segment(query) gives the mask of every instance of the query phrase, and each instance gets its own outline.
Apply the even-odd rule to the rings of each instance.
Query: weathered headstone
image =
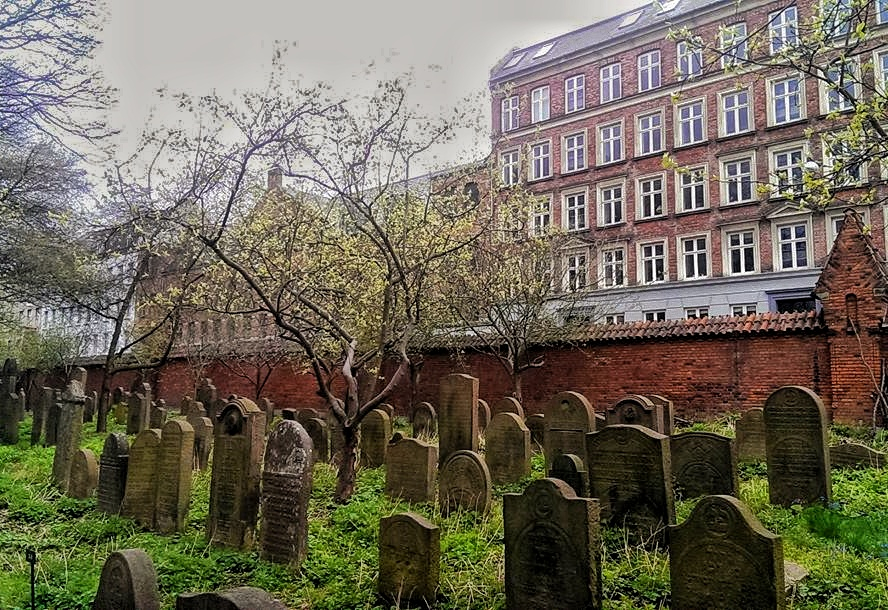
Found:
[[[207,537],[211,544],[242,549],[249,548],[253,543],[259,506],[262,455],[264,451],[265,427],[265,414],[250,399],[240,398],[228,403],[219,415],[215,428],[214,451],[207,532]]]
[[[479,398],[477,404],[477,414],[479,434],[483,435],[490,420],[491,416],[489,405],[485,400]]]
[[[503,412],[514,413],[524,420],[525,416],[524,410],[518,400],[513,397],[504,397],[493,405],[490,409],[492,418],[497,414]]]
[[[20,390],[17,394],[16,409],[16,415],[19,422],[24,421],[25,417],[26,402],[27,400],[24,390]]]
[[[784,608],[784,571],[781,539],[765,529],[748,508],[736,498],[724,494],[701,498],[686,522],[668,528],[672,606],[677,609],[688,608],[703,608],[717,610],[768,610]]]
[[[194,456],[194,429],[186,420],[169,420],[162,429],[161,444],[157,461],[157,481],[155,527],[160,533],[170,533],[184,530],[191,497],[193,454]]]
[[[831,498],[831,485],[825,409],[821,399],[809,389],[796,386],[785,386],[775,391],[767,400],[764,408],[769,492],[770,503],[785,506],[796,504],[828,503]]]
[[[439,528],[420,515],[408,512],[385,517],[380,520],[379,543],[379,566],[378,593],[389,602],[400,608],[415,605],[430,607],[434,605],[439,581],[440,549],[440,537]]]
[[[562,454],[555,458],[553,465],[548,474],[548,477],[563,481],[569,485],[573,490],[577,497],[588,497],[587,488],[587,484],[588,474],[583,459],[579,456],[571,454]]]
[[[57,444],[58,438],[59,422],[61,415],[61,391],[53,388],[51,401],[48,407],[45,427],[44,446],[53,446]]]
[[[227,591],[200,593],[183,593],[178,595],[176,599],[176,610],[288,610],[287,606],[262,589],[254,587],[238,587]]]
[[[598,609],[602,607],[602,598],[598,500],[577,497],[564,481],[548,478],[534,481],[520,494],[504,494],[503,501],[506,608],[510,610],[544,609],[555,610]]]
[[[393,405],[386,403],[381,403],[377,408],[382,410],[386,412],[391,420],[394,420],[395,416],[395,409]]]
[[[434,498],[438,458],[438,447],[413,438],[404,438],[389,445],[386,458],[386,472],[385,493],[392,498],[401,498],[409,502],[431,502]]]
[[[0,444],[13,445],[17,443],[19,438],[18,395],[15,390],[18,372],[16,360],[10,358],[5,360],[0,376]]]
[[[329,430],[326,421],[319,418],[313,418],[307,420],[302,424],[312,441],[313,451],[313,462],[330,462],[330,441]]]
[[[445,464],[453,452],[464,450],[475,452],[478,450],[478,414],[477,410],[479,379],[463,374],[451,374],[442,379],[440,386],[440,398],[438,410],[439,454],[439,465]]]
[[[128,469],[128,459],[129,449],[126,435],[122,433],[111,433],[106,437],[100,459],[100,465],[97,496],[97,506],[98,510],[107,514],[116,515],[120,513],[122,503],[125,493]]]
[[[67,495],[74,498],[83,499],[91,497],[95,491],[98,483],[98,465],[95,454],[90,449],[79,449],[75,454],[72,461],[71,470],[67,492]]]
[[[195,400],[201,403],[204,409],[204,415],[213,420],[212,410],[219,399],[218,391],[209,378],[204,378],[198,385],[195,394]]]
[[[142,549],[126,549],[114,552],[107,559],[103,567],[96,596],[93,603],[93,610],[157,610],[161,608],[155,569],[149,556]]]
[[[308,504],[311,492],[313,467],[311,438],[300,424],[294,421],[279,421],[270,434],[266,446],[261,491],[261,506],[262,518],[260,532],[260,552],[262,559],[285,564],[298,569],[307,552],[308,522]]]
[[[259,408],[265,413],[266,417],[266,426],[268,431],[270,431],[273,424],[275,413],[275,403],[269,399],[262,397],[259,402]]]
[[[535,451],[537,447],[541,449],[545,447],[545,426],[546,426],[544,414],[532,414],[525,417],[525,424],[528,428],[531,434],[531,438],[532,448],[533,446]]]
[[[654,542],[662,538],[662,527],[675,523],[674,501],[671,477],[669,438],[643,426],[631,425],[612,425],[587,436],[587,467],[589,475],[589,497],[599,498],[602,522],[625,528],[632,537],[638,540]]]
[[[304,427],[306,422],[310,419],[323,419],[322,415],[314,408],[303,408],[298,410],[294,410],[296,413],[296,420]]]
[[[206,470],[209,464],[209,458],[212,448],[214,436],[214,427],[212,421],[207,417],[200,415],[204,410],[194,409],[186,420],[192,427],[194,435],[192,466],[192,470]],[[194,403],[198,405],[201,403]]]
[[[165,400],[161,399],[151,404],[149,415],[149,428],[161,429],[163,428],[167,420],[168,411]]]
[[[558,455],[569,454],[584,456],[586,451],[586,434],[595,431],[595,417],[593,408],[587,399],[581,394],[569,391],[559,393],[547,403],[545,414],[545,454],[547,471]]]
[[[662,434],[663,419],[661,409],[648,398],[640,395],[631,395],[623,398],[606,410],[606,425],[617,425],[622,424],[641,425]]]
[[[742,414],[735,424],[735,445],[739,463],[766,461],[766,454],[764,412],[763,408],[751,408]]]
[[[670,448],[674,490],[684,499],[708,495],[736,495],[740,489],[737,475],[736,460],[732,439],[717,434],[705,432],[688,432],[670,437]]]
[[[458,509],[476,511],[484,514],[489,510],[491,501],[491,481],[489,471],[485,462],[476,452],[461,450],[452,453],[450,457],[439,470],[439,505],[441,514],[445,516]]]
[[[86,395],[84,406],[84,423],[93,421],[98,405],[98,393],[94,391],[91,393]]]
[[[283,408],[281,411],[281,415],[282,419],[289,421],[299,421],[298,416],[298,410],[293,408]]]
[[[367,468],[375,468],[381,466],[385,463],[387,449],[392,433],[392,427],[391,418],[385,410],[379,409],[374,409],[364,417],[360,425],[360,466]]]
[[[44,431],[47,426],[47,417],[54,398],[54,389],[47,387],[41,388],[40,399],[35,404],[32,410],[32,419],[31,446],[37,445],[44,434]]]
[[[128,463],[127,479],[125,492],[120,514],[132,518],[143,527],[150,529],[155,528],[155,516],[157,496],[157,462],[161,445],[161,430],[149,429],[139,433],[130,448]]]
[[[61,396],[58,424],[58,436],[53,460],[52,475],[54,483],[63,491],[67,491],[73,458],[79,448],[83,422],[83,406],[85,397],[82,386],[77,379],[72,379]]]
[[[661,425],[658,430],[663,434],[668,436],[673,434],[674,430],[674,405],[672,401],[661,395],[652,394],[646,396],[655,406],[660,412],[662,419]]]
[[[435,410],[429,402],[420,402],[414,408],[411,419],[413,430],[413,436],[417,438],[431,438],[437,434],[437,416]]]
[[[531,460],[530,432],[521,419],[516,413],[502,412],[493,417],[485,432],[486,447],[485,452],[485,461],[488,467],[492,482],[497,485],[518,482],[530,474]]]
[[[151,390],[148,384],[144,382],[138,392],[132,392],[128,398],[127,411],[127,434],[137,434],[144,430],[149,428],[150,421],[151,399]]]
[[[886,462],[886,454],[872,449],[865,445],[857,443],[844,443],[829,447],[830,463],[832,468],[883,468]]]

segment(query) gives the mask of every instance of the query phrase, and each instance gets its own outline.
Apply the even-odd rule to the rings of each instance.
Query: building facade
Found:
[[[523,184],[540,199],[529,223],[530,231],[558,227],[565,240],[557,263],[563,290],[581,290],[599,320],[614,322],[808,310],[816,306],[811,292],[841,225],[845,208],[853,207],[865,220],[877,246],[884,250],[887,224],[882,164],[853,161],[847,143],[834,144],[831,135],[851,121],[856,101],[883,94],[888,74],[888,51],[878,40],[888,32],[888,1],[825,0],[799,1],[668,0],[641,8],[507,54],[491,72],[493,139],[501,189]],[[804,192],[812,178],[827,177],[833,190],[830,205],[807,205]],[[791,67],[802,61],[813,39],[817,50],[815,75]],[[859,24],[865,25],[866,36],[858,40]]]

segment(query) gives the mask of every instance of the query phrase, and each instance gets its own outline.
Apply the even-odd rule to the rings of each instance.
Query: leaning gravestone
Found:
[[[488,467],[493,484],[497,485],[518,482],[530,474],[531,460],[530,432],[519,416],[513,413],[501,412],[492,418],[485,432],[486,445],[485,452],[485,461]]]
[[[526,417],[524,411],[519,401],[513,397],[505,397],[498,401],[490,408],[491,418],[495,417],[495,415],[502,412],[513,413],[519,416],[522,420]]]
[[[157,462],[161,445],[161,430],[147,429],[138,434],[131,447],[129,452],[126,488],[120,514],[132,518],[145,528],[151,529],[155,528],[155,514],[157,498]]]
[[[764,410],[760,408],[750,408],[735,422],[735,444],[739,463],[764,461],[766,457],[765,426],[764,421]]]
[[[643,426],[631,425],[613,425],[588,435],[587,466],[589,474],[589,496],[600,500],[602,522],[627,529],[630,534],[643,540],[659,541],[663,526],[675,523],[674,501],[671,477],[669,438]]]
[[[674,405],[672,401],[660,395],[653,394],[646,396],[655,406],[660,412],[662,419],[661,425],[658,430],[663,434],[668,436],[673,434],[674,430]]]
[[[809,389],[796,386],[785,386],[775,391],[767,400],[764,408],[769,492],[770,503],[785,506],[800,504],[828,503],[831,498],[831,485],[825,408],[819,397]]]
[[[622,398],[606,411],[606,425],[617,425],[622,424],[641,425],[658,432],[662,433],[663,416],[660,407],[646,397],[639,395],[632,395]]]
[[[385,464],[387,448],[392,434],[392,425],[390,415],[383,409],[374,409],[365,416],[360,425],[360,466],[367,468],[375,468]]]
[[[864,445],[857,443],[843,443],[841,444],[829,447],[830,463],[832,468],[883,468],[885,464],[885,460],[886,454],[872,449]]]
[[[261,500],[262,518],[260,532],[260,556],[269,561],[286,564],[298,570],[307,552],[308,521],[308,504],[311,493],[313,468],[311,439],[300,423],[293,421],[279,421],[269,436],[265,451],[264,469],[262,473]]]
[[[687,520],[680,525],[668,527],[672,608],[703,608],[717,610],[768,610],[784,608],[784,570],[781,538],[765,529],[748,508],[733,496],[715,495],[701,499]]]
[[[736,495],[739,490],[735,455],[733,449],[732,439],[717,434],[705,432],[688,432],[669,437],[674,489],[684,499],[708,495]]]
[[[129,449],[126,435],[122,433],[111,433],[106,437],[100,459],[100,465],[98,481],[97,503],[98,510],[107,514],[116,515],[120,513],[121,507],[125,492],[128,468],[128,459]]]
[[[47,426],[47,419],[49,411],[54,400],[54,389],[47,387],[43,387],[40,394],[40,399],[35,405],[32,416],[31,446],[37,445],[42,437]]]
[[[560,454],[555,460],[548,476],[565,482],[572,488],[577,497],[588,497],[586,483],[588,476],[584,462],[580,457],[572,454]]]
[[[595,419],[594,412],[590,403],[584,396],[576,392],[560,392],[547,403],[545,415],[545,454],[547,469],[551,467],[556,457],[563,454],[570,454],[582,456],[586,454],[586,434],[595,431]]]
[[[207,538],[211,544],[240,549],[250,548],[253,542],[259,506],[262,455],[264,451],[265,427],[265,415],[256,404],[244,397],[229,401],[220,414],[215,428],[214,451],[207,532]]]
[[[214,434],[214,427],[212,421],[207,417],[200,415],[204,410],[195,410],[187,417],[186,421],[191,425],[194,432],[194,438],[192,464],[192,470],[206,470],[209,464],[209,457],[212,449]],[[194,403],[199,405],[202,403]]]
[[[81,449],[76,452],[71,466],[71,470],[67,492],[67,495],[74,498],[83,499],[91,497],[96,489],[98,481],[98,465],[95,454],[90,449]]]
[[[155,525],[156,530],[161,533],[179,532],[184,530],[191,497],[194,431],[190,424],[183,420],[170,420],[163,426],[160,447],[157,460],[157,479]]]
[[[404,438],[389,445],[386,458],[386,470],[385,493],[392,498],[400,498],[408,502],[431,502],[434,498],[435,484],[438,459],[438,447],[413,438]]]
[[[53,482],[63,491],[67,491],[71,468],[74,456],[79,448],[83,422],[83,406],[85,397],[79,380],[74,379],[68,383],[65,391],[62,395],[59,409],[58,430],[58,437],[54,455],[52,471]]]
[[[564,481],[548,478],[534,481],[520,494],[504,494],[503,501],[506,608],[510,610],[544,609],[549,610],[600,609],[602,604],[598,501],[594,499],[577,497]]]
[[[482,399],[479,398],[477,404],[477,413],[479,434],[483,435],[490,420],[491,416],[490,409],[488,403]]]
[[[157,610],[161,608],[156,575],[151,558],[142,549],[126,549],[112,553],[105,562],[102,570],[97,593],[92,606],[93,610]]]
[[[409,512],[385,517],[380,520],[379,541],[379,566],[378,593],[389,602],[399,608],[414,605],[425,607],[432,607],[435,601],[439,578],[440,537],[439,528],[420,515]]]
[[[312,441],[313,451],[313,462],[330,462],[330,441],[329,430],[327,424],[323,419],[317,418],[313,418],[307,420],[302,424]]]
[[[457,451],[465,450],[474,452],[478,451],[478,414],[477,410],[479,379],[463,374],[452,374],[445,377],[440,383],[440,399],[438,411],[439,451],[439,465],[445,464],[451,455]]]
[[[15,391],[18,371],[16,360],[7,358],[0,374],[0,444],[13,445],[18,442],[19,435],[18,426],[19,422],[18,413],[18,395]]]
[[[431,438],[437,434],[437,416],[435,411],[431,404],[427,402],[419,402],[413,410],[412,418],[413,436],[417,438]]]
[[[450,512],[460,509],[485,513],[489,510],[491,501],[491,481],[489,471],[483,459],[476,452],[462,450],[453,453],[440,469],[439,474],[439,505],[442,516],[447,516]]]
[[[537,448],[545,448],[545,416],[542,414],[532,414],[525,417],[525,424],[528,428],[531,434],[531,442],[536,452]]]
[[[127,408],[127,434],[137,434],[149,428],[151,404],[151,391],[150,387],[147,383],[143,383],[139,389],[141,391],[132,391],[129,397]]]
[[[176,599],[176,610],[289,610],[283,603],[275,599],[263,589],[252,587],[238,587],[227,591],[202,593],[183,593],[178,595]]]

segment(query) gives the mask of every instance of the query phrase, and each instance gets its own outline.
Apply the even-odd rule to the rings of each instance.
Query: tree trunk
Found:
[[[512,377],[513,390],[512,392],[514,397],[517,401],[523,405],[522,387],[522,383],[521,372],[513,369],[511,377]]]
[[[357,448],[358,444],[357,424],[343,425],[342,432],[344,440],[338,471],[337,484],[334,501],[343,504],[349,501],[355,489]]]
[[[111,382],[111,376],[103,372],[102,384],[99,394],[99,403],[97,410],[96,433],[105,433],[107,430],[107,419],[110,408],[111,396],[111,392],[110,388]]]

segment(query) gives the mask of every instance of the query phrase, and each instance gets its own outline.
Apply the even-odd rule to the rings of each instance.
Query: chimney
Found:
[[[267,179],[267,191],[277,191],[282,190],[282,172],[281,168],[277,166],[273,166],[268,172]]]

